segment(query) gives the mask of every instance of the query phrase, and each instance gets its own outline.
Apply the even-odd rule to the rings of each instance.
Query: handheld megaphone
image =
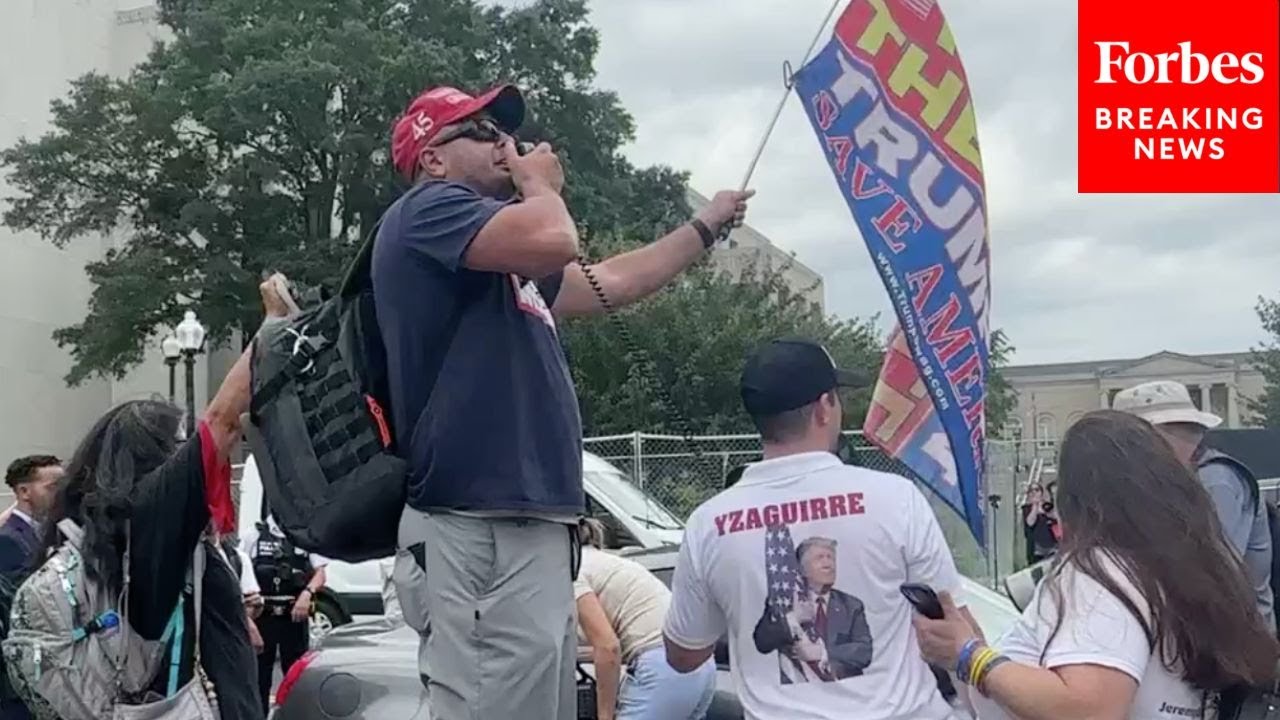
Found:
[[[1029,604],[1034,595],[1036,587],[1049,571],[1053,559],[1046,559],[1025,569],[1007,576],[1003,583],[1005,592],[1018,611],[1023,611]]]

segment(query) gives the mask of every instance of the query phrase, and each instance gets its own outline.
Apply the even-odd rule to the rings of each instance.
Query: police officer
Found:
[[[247,534],[242,543],[251,560],[254,575],[260,590],[264,608],[254,621],[264,644],[258,660],[259,684],[264,709],[269,709],[269,698],[278,654],[282,673],[287,673],[292,665],[307,651],[309,644],[309,618],[315,593],[325,582],[325,558],[294,547],[277,526],[272,517],[257,523],[255,530]]]

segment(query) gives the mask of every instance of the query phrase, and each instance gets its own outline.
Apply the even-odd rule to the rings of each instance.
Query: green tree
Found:
[[[683,176],[665,167],[634,169],[618,151],[633,135],[635,125],[614,94],[591,87],[599,38],[588,22],[586,0],[538,0],[513,9],[467,0],[159,0],[161,21],[173,34],[123,80],[92,73],[75,80],[68,95],[52,104],[52,130],[38,140],[23,139],[0,155],[16,195],[2,218],[12,230],[33,230],[59,246],[93,233],[113,234],[118,246],[86,268],[94,287],[85,321],[54,333],[75,361],[66,380],[74,385],[93,375],[118,377],[143,358],[146,346],[159,328],[189,306],[200,314],[214,343],[226,341],[236,329],[251,329],[259,311],[253,288],[264,271],[279,270],[305,285],[333,285],[357,243],[400,190],[387,157],[390,125],[415,94],[430,85],[445,84],[475,90],[500,81],[515,81],[527,92],[531,119],[524,138],[550,141],[560,149],[567,168],[567,199],[588,242],[597,234],[646,238],[686,217]]]
[[[760,343],[782,336],[799,335],[825,343],[838,365],[866,373],[869,386],[845,393],[845,427],[861,428],[883,352],[873,322],[825,318],[819,308],[785,283],[780,268],[750,268],[739,281],[705,261],[686,273],[677,282],[646,301],[618,313],[617,320],[591,318],[569,321],[564,329],[566,347],[582,407],[586,435],[605,435],[637,431],[683,433],[682,420],[687,421],[694,435],[756,432],[740,403],[739,380],[745,356]],[[619,248],[602,247],[606,253]],[[631,348],[622,333],[629,335]]]
[[[1253,421],[1270,428],[1280,428],[1280,300],[1272,300],[1260,297],[1257,306],[1257,313],[1267,338],[1262,345],[1253,350],[1253,363],[1263,374],[1265,386],[1264,393],[1255,398],[1251,398],[1248,403],[1249,410],[1254,414]]]
[[[746,355],[760,344],[781,336],[802,336],[823,342],[839,366],[864,373],[868,387],[843,392],[845,428],[860,429],[869,404],[872,387],[884,354],[874,322],[830,318],[784,281],[780,268],[758,267],[745,269],[740,280],[704,261],[653,297],[612,316],[575,319],[563,324],[562,333],[582,409],[585,436],[597,436],[643,432],[683,436],[729,435],[756,432],[741,404],[740,375]],[[682,518],[719,488],[725,472],[734,465],[759,459],[756,444],[698,438],[692,445],[679,436],[671,440],[646,439],[644,452],[649,458],[640,472],[621,460],[621,466],[641,478],[646,490]],[[601,257],[625,248],[626,243],[601,241],[593,254]]]
[[[997,329],[991,334],[989,354],[990,367],[987,378],[986,419],[988,436],[995,437],[1001,432],[1016,407],[1017,393],[1004,376],[1002,371],[1008,364],[1016,349],[1009,341],[1003,329]]]

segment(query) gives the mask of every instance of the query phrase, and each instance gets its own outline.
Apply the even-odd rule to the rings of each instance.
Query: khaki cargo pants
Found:
[[[426,513],[407,507],[401,521],[394,579],[405,621],[421,633],[420,660],[422,673],[427,677],[432,720],[493,720],[497,718],[528,718],[540,720],[576,720],[576,617],[572,583],[580,557],[572,526],[526,518],[483,518],[444,513]]]

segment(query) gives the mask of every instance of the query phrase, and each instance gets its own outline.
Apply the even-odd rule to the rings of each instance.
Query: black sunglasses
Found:
[[[479,119],[481,120],[467,120],[444,128],[429,145],[438,147],[462,138],[488,143],[498,142],[504,135],[495,123],[489,120]]]

